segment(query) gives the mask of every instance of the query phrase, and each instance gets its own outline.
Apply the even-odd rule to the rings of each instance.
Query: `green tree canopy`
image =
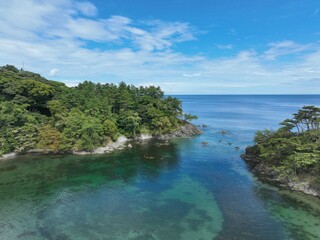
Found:
[[[121,82],[117,84],[108,83],[103,84],[86,81],[75,87],[70,88],[59,82],[48,80],[35,73],[23,70],[10,65],[0,67],[0,155],[12,151],[25,151],[35,147],[61,151],[83,150],[90,151],[105,144],[111,140],[116,140],[119,135],[123,134],[132,138],[141,133],[158,134],[174,132],[178,126],[185,124],[182,113],[181,101],[173,97],[165,97],[163,91],[157,86],[137,87]],[[192,120],[196,117],[190,114],[184,116],[186,120]]]

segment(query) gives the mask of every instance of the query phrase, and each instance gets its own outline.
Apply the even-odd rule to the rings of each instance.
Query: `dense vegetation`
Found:
[[[142,132],[156,135],[175,131],[177,127],[185,122],[180,118],[183,114],[180,101],[172,97],[166,97],[159,87],[135,87],[122,82],[118,85],[112,84],[97,84],[86,81],[73,88],[69,88],[62,83],[47,80],[38,74],[18,69],[13,66],[7,65],[0,68],[0,155],[14,151],[21,152],[36,148],[58,151],[86,150],[91,151],[97,147],[104,145],[111,140],[116,140],[121,133],[129,137],[134,137]],[[194,118],[190,113],[183,116],[186,120]]]
[[[298,178],[302,177],[307,178],[320,186],[320,108],[312,106],[305,106],[300,110],[294,114],[292,119],[287,119],[279,124],[282,127],[275,131],[266,130],[257,132],[254,139],[255,145],[246,149],[246,154],[252,156],[257,163],[262,163],[278,171],[283,176],[294,178]]]

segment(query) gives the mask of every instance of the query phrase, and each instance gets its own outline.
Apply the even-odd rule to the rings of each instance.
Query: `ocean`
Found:
[[[280,122],[305,105],[320,105],[320,95],[179,95],[178,98],[183,101],[183,108],[186,113],[196,114],[199,118],[194,125],[208,125],[201,128],[203,134],[190,139],[177,139],[167,142],[151,140],[142,144],[134,144],[132,148],[103,155],[77,156],[44,156],[26,155],[0,163],[0,239],[8,240],[21,239],[107,239],[114,240],[135,239],[177,240],[246,239],[292,239],[311,240],[320,239],[320,201],[311,197],[282,190],[261,182],[253,176],[240,156],[248,145],[252,144],[255,131],[265,129],[277,129]],[[209,144],[203,145],[203,140]],[[227,133],[221,135],[222,130]]]

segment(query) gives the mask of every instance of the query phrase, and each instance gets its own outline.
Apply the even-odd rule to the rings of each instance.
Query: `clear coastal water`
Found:
[[[304,105],[320,105],[320,96],[178,96],[183,102],[185,111],[199,115],[198,123],[208,124],[202,135],[192,139],[175,140],[167,143],[153,141],[124,150],[105,155],[91,156],[25,156],[0,163],[0,239],[10,240],[21,239],[116,239],[198,240],[217,239],[296,239],[307,240],[320,239],[320,201],[303,195],[290,193],[261,183],[252,176],[239,156],[246,146],[251,143],[255,130],[266,128],[278,128],[276,124]],[[228,132],[224,136],[218,133],[223,129]],[[207,146],[202,146],[201,141],[209,142]]]

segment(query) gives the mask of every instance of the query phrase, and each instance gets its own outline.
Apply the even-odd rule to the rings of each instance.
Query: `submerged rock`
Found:
[[[222,129],[222,130],[218,132],[219,134],[223,135],[228,134],[228,131]]]

